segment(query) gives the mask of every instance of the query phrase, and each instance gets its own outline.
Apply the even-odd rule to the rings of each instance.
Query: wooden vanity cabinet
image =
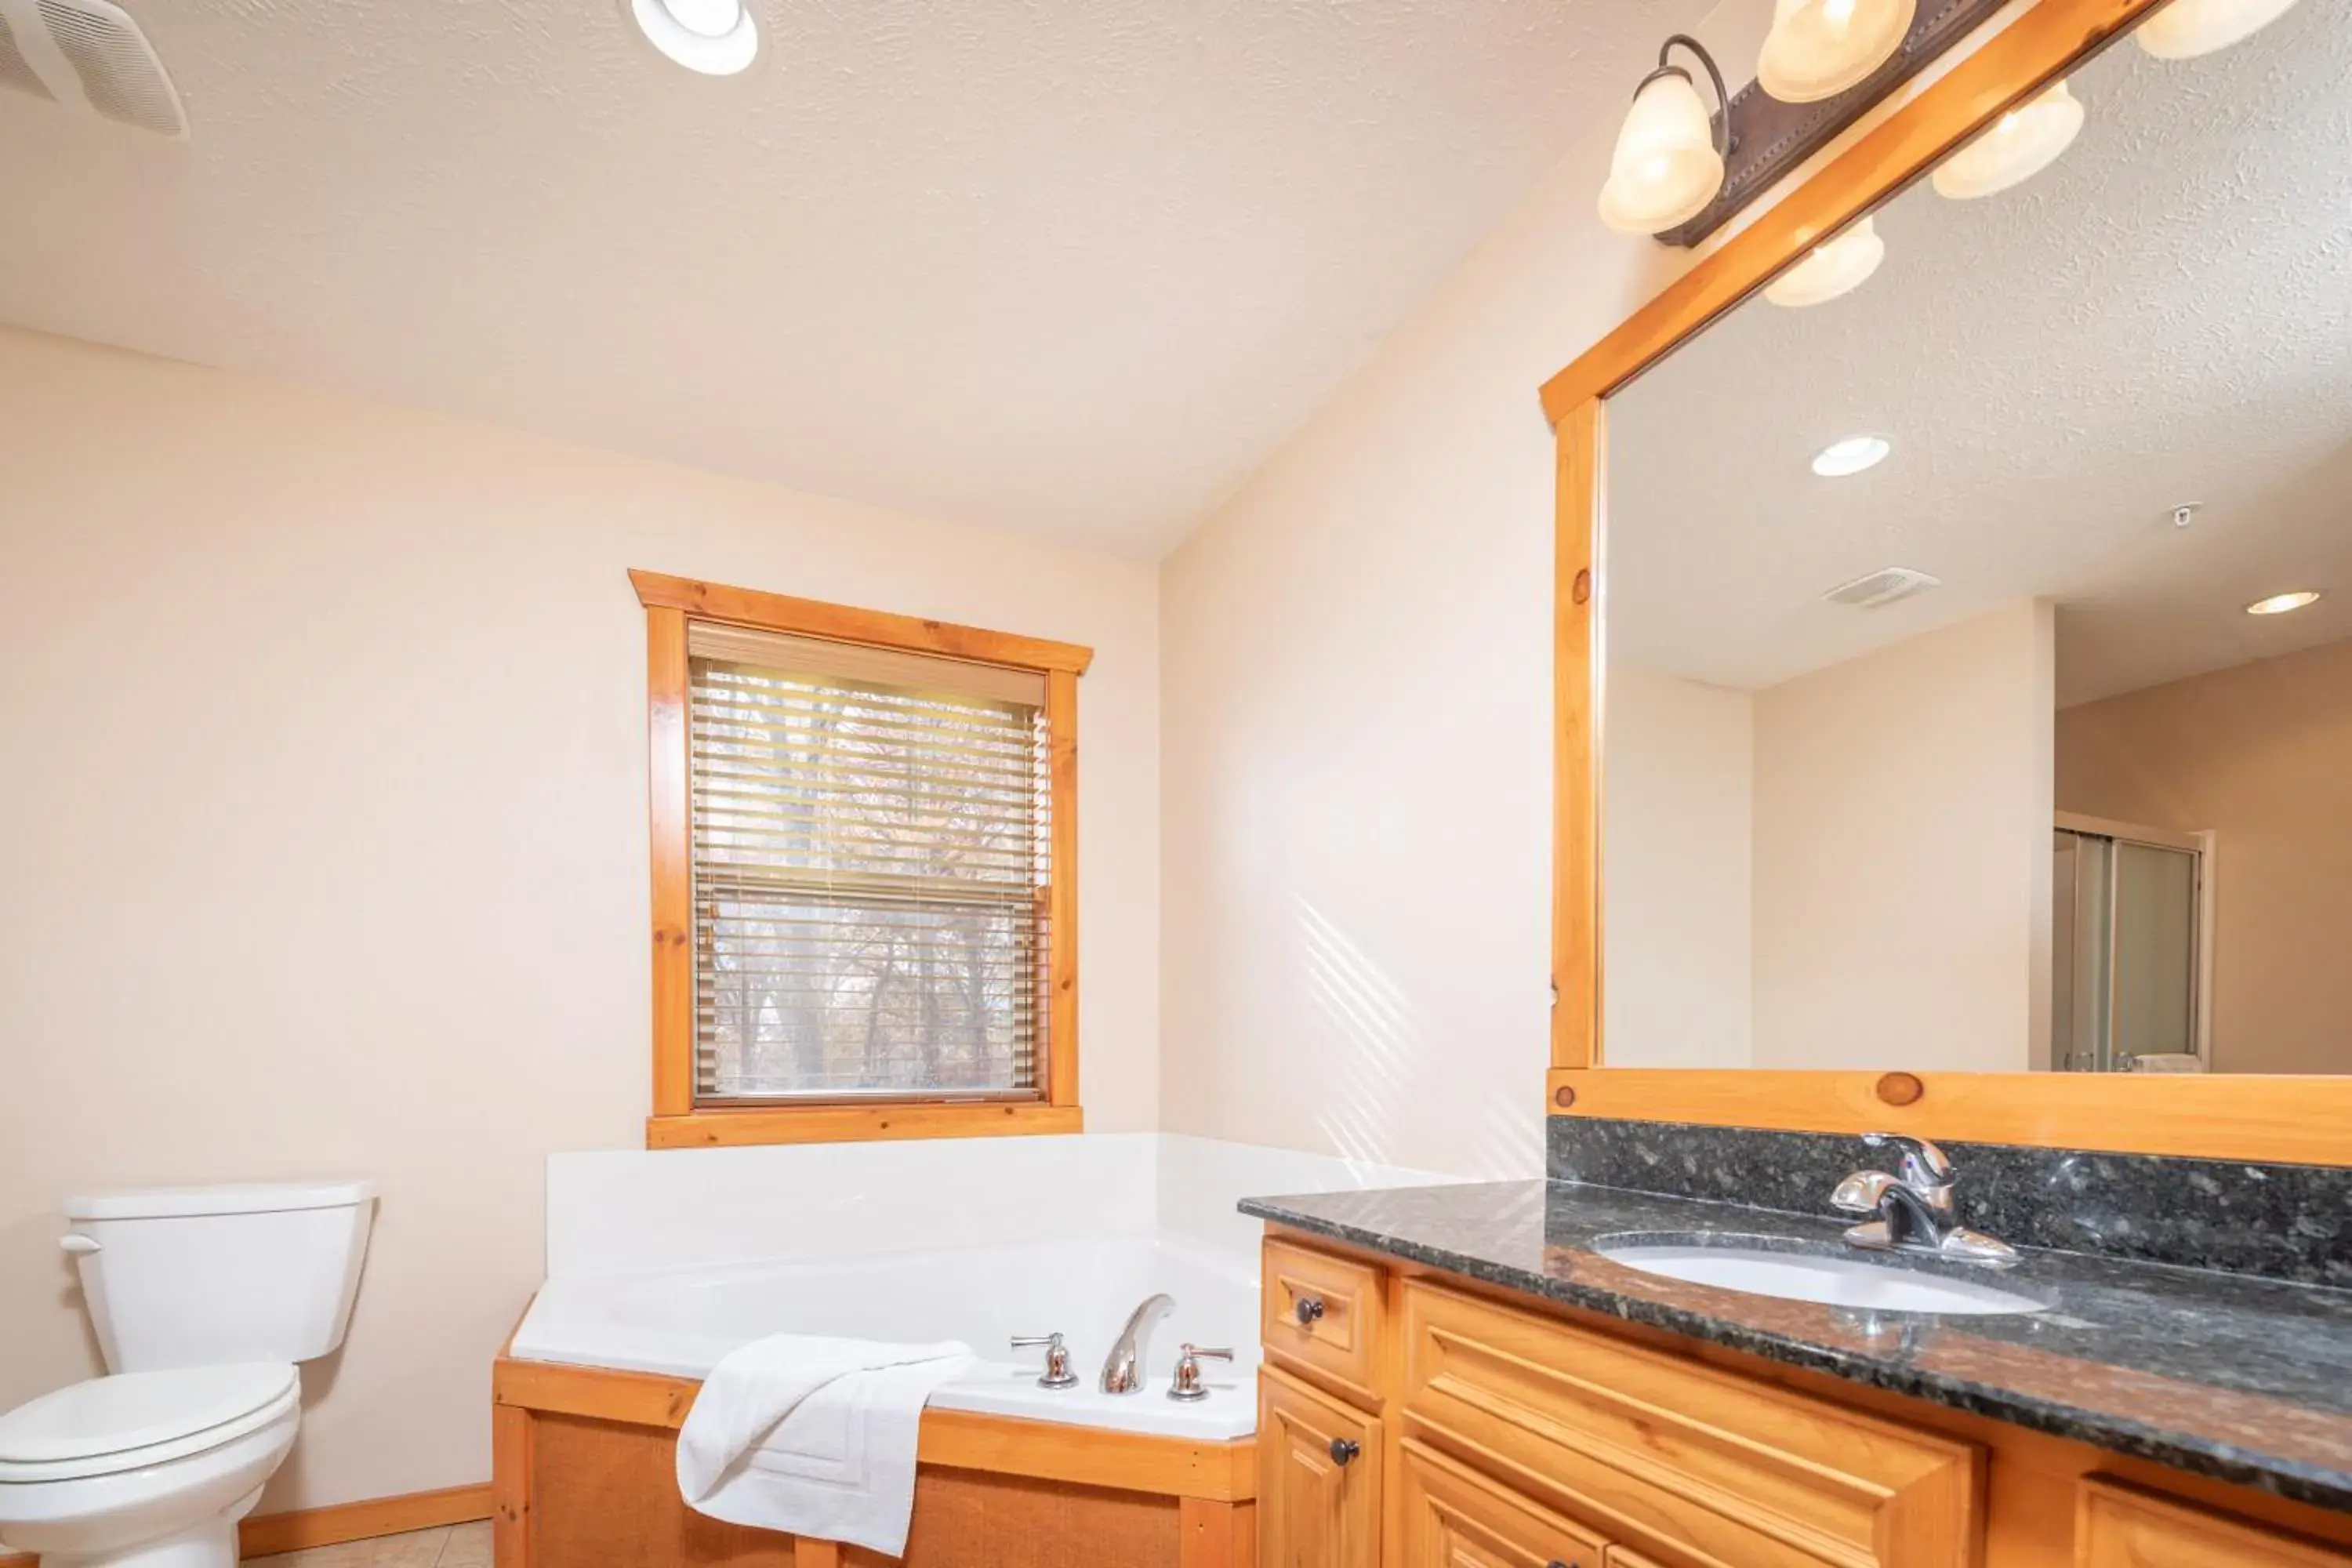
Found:
[[[1258,1500],[1262,1568],[1371,1568],[1379,1562],[1382,1464],[1381,1424],[1276,1369],[1261,1369],[1257,1452],[1259,1467]]]
[[[2077,1568],[2348,1568],[2352,1555],[2252,1523],[2100,1479],[2090,1479],[2080,1489],[2076,1531]]]
[[[2174,1473],[1973,1417],[1768,1367],[1484,1289],[1433,1271],[1281,1234],[1265,1242],[1259,1442],[1259,1568],[2352,1568],[2352,1521],[2184,1476],[2177,1497],[2148,1489]]]
[[[1608,1568],[1610,1547],[1601,1537],[1420,1442],[1408,1438],[1398,1446],[1397,1467],[1401,1498],[1399,1524],[1403,1568]],[[1621,1557],[1615,1561],[1639,1568],[1638,1561]]]

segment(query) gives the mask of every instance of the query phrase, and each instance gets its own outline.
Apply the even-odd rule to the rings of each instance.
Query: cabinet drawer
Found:
[[[1377,1411],[1381,1405],[1379,1366],[1386,1333],[1386,1309],[1380,1269],[1269,1237],[1264,1245],[1260,1334],[1268,1357],[1341,1390],[1362,1407]]]
[[[2082,1483],[2077,1509],[2076,1559],[2077,1568],[2348,1568],[2352,1554],[2092,1477]]]
[[[1358,1413],[1275,1368],[1261,1367],[1257,1449],[1259,1481],[1256,1503],[1261,1568],[1375,1568],[1379,1562],[1382,1456],[1380,1421]]]
[[[1607,1544],[1575,1524],[1410,1438],[1400,1447],[1399,1485],[1402,1490],[1402,1568],[1607,1568]]]
[[[1402,1411],[1408,1433],[1470,1458],[1517,1489],[1558,1504],[1624,1548],[1621,1563],[1652,1553],[1669,1563],[1720,1568],[1966,1568],[1979,1533],[1981,1453],[1971,1446],[1878,1419],[1561,1321],[1412,1280],[1402,1291]]]

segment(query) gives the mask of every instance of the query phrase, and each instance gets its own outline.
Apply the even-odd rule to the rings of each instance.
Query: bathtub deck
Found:
[[[915,1522],[903,1568],[1255,1568],[1255,1440],[1206,1441],[936,1409],[922,1419]],[[688,1510],[675,1488],[675,1437],[699,1385],[689,1379],[500,1358],[493,1375],[497,1568],[867,1568],[886,1562],[856,1550],[724,1524]]]

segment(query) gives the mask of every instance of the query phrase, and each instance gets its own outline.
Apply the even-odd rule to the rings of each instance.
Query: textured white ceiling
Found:
[[[479,417],[879,502],[1156,556],[1241,481],[1589,126],[1617,110],[1661,35],[1706,11],[1701,0],[762,0],[764,57],[744,78],[701,79],[656,58],[611,0],[128,0],[178,81],[194,130],[182,147],[0,91],[0,320]]]
[[[2127,45],[2111,49],[2074,78],[2089,123],[2056,167],[2002,196],[1956,204],[1916,185],[1879,215],[1889,258],[1879,275],[1849,298],[1800,312],[1755,300],[1612,401],[1609,609],[1612,657],[1733,687],[1760,688],[2031,594],[2060,601],[2060,702],[2068,704],[2352,634],[2352,0],[2311,0],[2231,53],[2167,65]],[[1819,603],[1823,589],[1893,563],[1934,573],[1945,587],[1867,613]],[[1833,438],[1865,430],[1892,438],[1894,457],[1866,475],[1832,482],[1809,473],[1810,455]],[[2252,598],[2298,585],[2333,589],[2319,606],[2261,620],[2240,613]],[[2176,531],[2168,514],[2178,501],[2208,502],[2195,528]]]

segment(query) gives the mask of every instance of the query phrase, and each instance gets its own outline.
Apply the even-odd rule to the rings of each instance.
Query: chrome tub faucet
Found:
[[[1839,1183],[1831,1198],[1832,1206],[1845,1212],[1876,1216],[1845,1230],[1845,1240],[1857,1248],[1932,1254],[1949,1259],[2001,1267],[2018,1262],[2018,1253],[2007,1244],[1958,1224],[1954,1195],[1956,1173],[1948,1157],[1935,1143],[1908,1134],[1864,1133],[1862,1140],[1871,1147],[1896,1146],[1902,1152],[1897,1174],[1874,1170],[1855,1172]]]
[[[1150,1329],[1174,1308],[1174,1299],[1164,1293],[1154,1293],[1137,1306],[1114,1344],[1102,1368],[1098,1385],[1102,1393],[1118,1394],[1136,1393],[1142,1386],[1145,1349]]]

